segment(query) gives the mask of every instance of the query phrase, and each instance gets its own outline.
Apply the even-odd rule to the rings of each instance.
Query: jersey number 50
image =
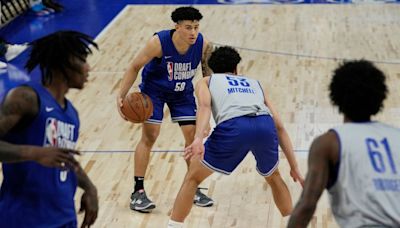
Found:
[[[177,92],[185,90],[185,87],[186,83],[184,82],[178,82],[175,84],[175,88],[174,91],[178,91]]]

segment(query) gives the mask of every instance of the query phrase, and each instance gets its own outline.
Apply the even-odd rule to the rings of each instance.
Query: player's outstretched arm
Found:
[[[78,180],[78,186],[84,190],[84,192],[81,198],[81,202],[79,212],[83,212],[85,213],[83,221],[81,226],[82,228],[87,227],[91,227],[89,226],[93,225],[97,218],[99,208],[97,190],[95,186],[91,181],[80,165],[76,173]]]
[[[281,147],[288,161],[291,168],[290,174],[292,177],[294,181],[299,181],[302,187],[304,183],[304,179],[301,174],[299,170],[298,166],[294,153],[292,143],[288,134],[278,113],[267,96],[265,92],[267,90],[264,90],[264,97],[266,106],[269,108],[273,116],[274,122],[277,129],[278,138],[279,140],[279,144]]]
[[[308,161],[308,170],[302,194],[298,202],[293,211],[288,224],[289,228],[298,227],[307,227],[307,225],[310,221],[313,215],[317,205],[317,203],[324,189],[327,185],[330,174],[329,171],[337,159],[338,143],[337,145],[336,137],[333,132],[329,132],[315,139],[311,146]]]
[[[196,90],[195,88],[196,95],[198,102],[198,107],[196,117],[196,128],[195,137],[193,143],[186,148],[184,155],[185,159],[189,159],[194,156],[203,155],[204,151],[203,139],[205,136],[204,132],[208,131],[211,114],[211,95],[209,90],[208,83],[210,77],[205,77],[200,80],[196,85]]]
[[[135,81],[137,77],[138,73],[143,66],[149,62],[154,58],[162,56],[162,52],[161,43],[158,36],[154,35],[139,52],[134,58],[125,73],[122,80],[120,90],[117,96],[117,104],[118,110],[121,116],[126,119],[122,113],[121,108],[123,104],[123,100],[129,91]]]

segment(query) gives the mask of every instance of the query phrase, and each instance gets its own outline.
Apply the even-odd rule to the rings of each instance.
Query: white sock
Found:
[[[168,224],[167,228],[183,228],[183,223],[181,222],[177,222],[170,219],[168,222]]]

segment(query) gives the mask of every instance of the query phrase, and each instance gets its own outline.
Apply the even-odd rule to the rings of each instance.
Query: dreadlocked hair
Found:
[[[59,31],[36,40],[31,43],[32,47],[29,58],[25,66],[25,67],[29,73],[39,65],[42,76],[42,84],[47,85],[51,83],[53,79],[53,75],[52,72],[57,71],[61,72],[68,81],[68,77],[65,69],[70,69],[74,71],[79,71],[72,63],[72,59],[75,57],[85,62],[87,55],[92,53],[90,45],[91,45],[98,49],[97,45],[90,36],[76,31]]]

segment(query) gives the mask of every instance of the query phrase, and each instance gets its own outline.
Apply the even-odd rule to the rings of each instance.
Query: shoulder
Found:
[[[162,55],[162,48],[160,39],[158,35],[153,35],[148,41],[144,49],[146,54],[147,55],[151,57],[161,57]]]
[[[209,76],[205,77],[204,77],[199,80],[196,84],[196,87],[199,88],[203,86],[207,86],[208,87],[211,77]]]
[[[38,112],[39,108],[39,98],[36,92],[32,87],[26,86],[20,86],[10,90],[7,94],[3,102],[2,109],[3,113],[5,111],[4,109],[23,115],[24,114],[35,114]]]
[[[27,102],[38,101],[38,96],[36,92],[32,87],[26,86],[19,86],[12,89],[8,92],[4,102],[11,100],[14,101],[23,102]]]
[[[325,133],[315,138],[311,146],[310,152],[310,156],[313,156],[324,157],[331,161],[331,162],[335,163],[338,161],[339,149],[340,149],[339,140],[337,133],[333,130],[330,130]]]

